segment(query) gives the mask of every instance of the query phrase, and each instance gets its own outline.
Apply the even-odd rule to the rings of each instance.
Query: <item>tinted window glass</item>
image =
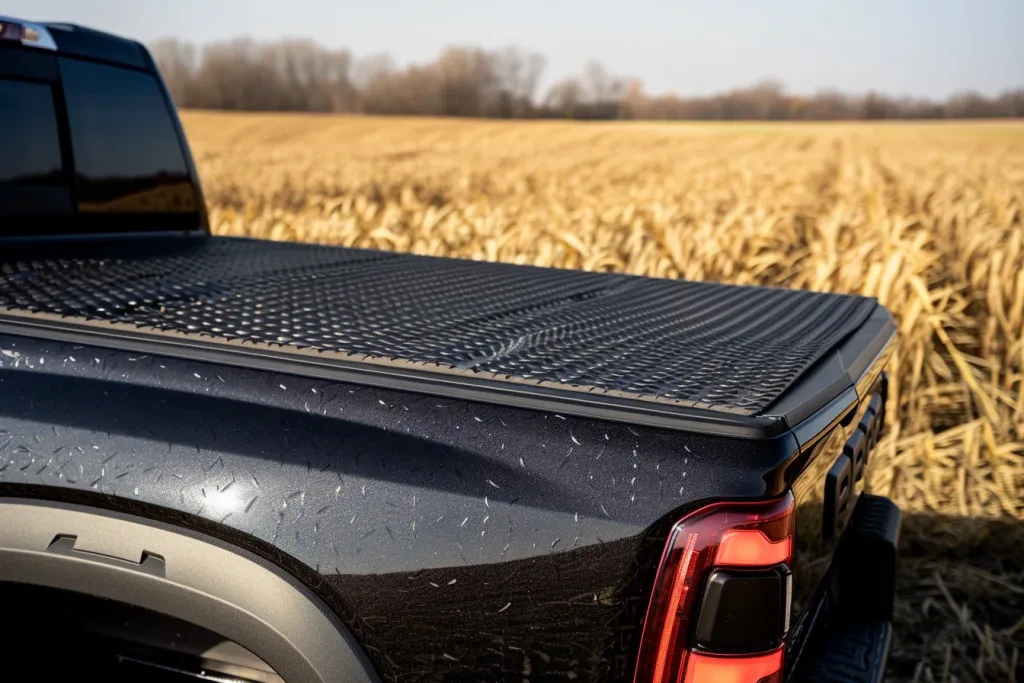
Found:
[[[182,150],[166,103],[156,80],[147,73],[71,59],[60,59],[60,69],[67,106],[77,178],[79,210],[85,212],[136,212],[197,211],[196,198],[188,177]]]
[[[49,85],[0,79],[0,183],[39,184],[54,184],[60,180],[61,168],[61,157],[57,121],[52,90]]]

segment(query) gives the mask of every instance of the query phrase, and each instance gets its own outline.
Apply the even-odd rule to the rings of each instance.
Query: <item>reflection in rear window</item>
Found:
[[[51,86],[44,84],[0,79],[0,183],[35,184],[55,184],[61,180],[61,159],[56,112]]]
[[[196,211],[197,205],[180,144],[165,101],[156,80],[148,74],[127,69],[69,59],[60,59],[60,68],[67,108],[76,170],[79,210],[86,212],[137,212]]]

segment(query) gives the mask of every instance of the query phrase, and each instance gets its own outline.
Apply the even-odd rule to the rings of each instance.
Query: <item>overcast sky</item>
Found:
[[[170,35],[202,43],[242,35],[266,38],[306,35],[327,46],[350,48],[357,57],[387,51],[401,64],[432,59],[443,45],[456,43],[495,47],[514,44],[541,52],[549,58],[544,83],[580,69],[587,59],[596,58],[618,75],[640,77],[649,92],[674,92],[684,95],[708,94],[773,76],[783,81],[791,91],[805,93],[829,86],[853,93],[874,89],[890,94],[941,97],[969,88],[988,94],[1024,85],[1024,0],[660,0],[526,0],[494,2],[483,0],[80,0],[4,0],[3,13],[30,19],[72,21],[147,41]]]

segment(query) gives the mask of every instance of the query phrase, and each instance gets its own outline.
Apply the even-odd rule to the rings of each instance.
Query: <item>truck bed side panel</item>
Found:
[[[707,499],[762,497],[780,492],[779,468],[797,449],[791,434],[774,441],[715,438],[264,372],[11,336],[0,336],[0,495],[89,496],[89,501],[223,530],[276,553],[278,562],[304,567],[317,576],[314,587],[331,600],[386,679],[414,671],[428,680],[471,670],[545,681],[576,670],[584,681],[624,672],[634,651],[651,578],[637,569],[652,567],[662,544],[660,523]]]

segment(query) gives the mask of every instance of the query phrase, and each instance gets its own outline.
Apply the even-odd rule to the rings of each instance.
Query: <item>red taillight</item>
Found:
[[[783,661],[783,648],[781,647],[772,652],[764,655],[738,657],[691,654],[688,658],[685,683],[770,683],[780,680]]]
[[[787,538],[773,542],[760,530],[737,529],[724,532],[713,562],[717,566],[767,567],[788,562],[792,553],[792,538]]]
[[[644,626],[635,679],[636,683],[758,683],[781,675],[783,656],[781,645],[772,651],[749,654],[727,654],[696,649],[692,634],[694,621],[697,617],[698,599],[709,571],[719,568],[735,568],[743,570],[772,569],[789,563],[792,554],[793,496],[788,495],[782,499],[767,502],[714,504],[690,514],[673,527],[662,557]]]

